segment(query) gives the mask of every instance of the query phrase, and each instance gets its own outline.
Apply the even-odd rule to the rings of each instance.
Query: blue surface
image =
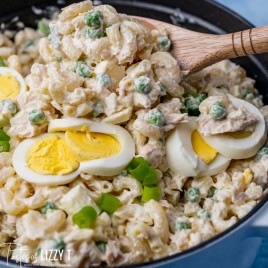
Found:
[[[251,267],[252,268],[268,268],[268,239],[263,239],[258,254],[253,263]]]
[[[232,9],[252,23],[257,26],[266,25],[268,24],[268,0],[216,0],[219,2],[228,7]],[[264,239],[263,238],[262,243],[257,256],[252,265],[251,268],[268,268],[268,239]]]
[[[254,25],[259,26],[268,24],[268,0],[216,0],[219,2],[234,10],[248,20],[254,24]]]
[[[232,9],[254,24],[254,25],[259,26],[268,24],[268,0],[216,0],[223,4]],[[258,255],[252,264],[251,268],[268,268],[268,239],[263,239]],[[175,268],[175,266],[167,265],[168,268]],[[4,267],[0,265],[0,268],[4,268]],[[234,267],[229,267],[232,268]]]

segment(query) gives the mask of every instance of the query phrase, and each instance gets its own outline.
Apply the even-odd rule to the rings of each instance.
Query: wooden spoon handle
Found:
[[[186,30],[180,32],[180,40],[176,40],[176,36],[174,35],[172,40],[175,40],[174,45],[173,54],[177,60],[182,70],[193,72],[200,70],[222,60],[235,58],[254,54],[258,54],[268,52],[268,26],[263,26],[234,33],[221,35],[206,34],[193,32]],[[188,47],[184,45],[188,43]]]
[[[186,74],[197,71],[222,60],[240,57],[243,56],[268,52],[268,26],[264,26],[229,34],[220,35],[208,34],[196,32],[163,22],[151,19],[139,17],[134,17],[150,29],[166,29],[172,42],[172,55],[176,58],[181,69]]]
[[[248,55],[263,53],[268,52],[268,26],[262,26],[264,27],[260,27],[242,31],[238,32],[228,35],[228,38],[232,37],[232,43],[233,47],[234,57],[238,57]]]

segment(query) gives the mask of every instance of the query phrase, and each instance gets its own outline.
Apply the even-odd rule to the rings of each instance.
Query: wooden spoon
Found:
[[[184,74],[195,72],[222,60],[240,57],[248,55],[257,54],[268,52],[268,26],[260,27],[229,34],[219,35],[201,33],[192,31],[170,24],[161,21],[140,17],[134,17],[137,19],[144,25],[152,29],[166,29],[172,42],[172,48],[171,52],[177,60],[180,67]]]

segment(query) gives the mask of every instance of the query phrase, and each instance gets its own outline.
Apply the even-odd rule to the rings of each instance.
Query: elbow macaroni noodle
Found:
[[[4,34],[0,34],[0,55],[8,66],[22,74],[28,86],[28,91],[22,93],[15,99],[20,111],[10,121],[10,126],[4,128],[11,137],[11,151],[0,153],[0,242],[4,243],[11,240],[17,243],[22,243],[30,262],[37,249],[45,249],[51,247],[54,240],[61,239],[65,245],[63,262],[73,267],[81,265],[93,266],[105,263],[112,266],[150,261],[188,249],[206,240],[227,229],[248,213],[260,200],[268,184],[267,155],[257,162],[252,159],[244,161],[233,161],[227,170],[216,175],[190,178],[174,174],[167,166],[165,143],[168,133],[180,122],[187,121],[187,116],[179,110],[183,109],[182,96],[185,91],[208,93],[214,96],[225,90],[230,94],[239,98],[244,98],[245,93],[250,93],[247,100],[262,110],[267,123],[268,119],[267,106],[263,106],[262,100],[254,86],[254,80],[248,78],[242,68],[228,61],[218,63],[188,77],[182,83],[180,69],[176,61],[168,50],[170,46],[160,47],[160,41],[169,40],[167,31],[150,30],[132,18],[118,13],[114,8],[108,5],[93,7],[91,1],[87,0],[82,2],[73,4],[63,9],[56,19],[50,21],[50,37],[46,37],[39,31],[30,28],[26,28],[18,32],[11,38]],[[31,184],[19,178],[12,166],[12,153],[19,141],[47,132],[48,123],[55,118],[84,117],[99,122],[122,125],[130,134],[135,142],[136,156],[142,156],[156,171],[161,194],[160,201],[151,200],[145,203],[141,201],[143,190],[142,184],[125,172],[112,177],[104,177],[83,173],[73,182],[64,186],[50,187]],[[98,215],[96,222],[91,228],[81,229],[72,223],[72,216],[86,205],[94,206]],[[84,17],[91,10],[101,12],[103,19],[100,26],[105,33],[103,37],[94,39],[87,36],[87,27]],[[102,193],[112,194],[120,200],[120,207],[112,214],[101,211],[97,205]],[[45,115],[45,121],[39,125],[31,124],[27,118],[31,109],[41,109]],[[163,124],[157,127],[148,121],[152,109],[158,109],[164,118]],[[187,194],[189,187],[198,188],[200,193],[200,200],[196,202],[188,201]],[[90,74],[80,74],[77,65],[81,61],[89,67]],[[57,208],[42,215],[41,210],[48,202],[53,202]],[[147,79],[149,90],[138,88],[137,83],[142,77]],[[39,256],[33,263],[44,265],[58,263],[45,261]],[[105,242],[105,251],[100,250],[99,242]],[[6,257],[7,251],[1,247],[0,254]],[[67,250],[72,251],[72,259],[68,259]],[[19,257],[14,252],[13,259]]]

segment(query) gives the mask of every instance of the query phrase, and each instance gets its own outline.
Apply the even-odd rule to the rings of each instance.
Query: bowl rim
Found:
[[[182,258],[202,250],[208,246],[212,246],[221,240],[225,238],[235,232],[239,226],[242,227],[250,221],[253,217],[264,205],[268,200],[268,194],[262,197],[262,200],[258,202],[252,210],[241,219],[239,220],[233,225],[224,231],[201,243],[193,247],[178,253],[147,262],[120,266],[118,267],[126,267],[130,268],[139,267],[150,267],[169,263],[174,262]],[[255,27],[254,25],[242,16],[237,13],[224,5],[218,2],[211,0],[201,0],[209,4],[214,7],[212,8],[220,9],[229,15],[240,21],[245,27]],[[0,264],[4,265],[8,262],[8,266],[13,267],[20,267],[20,263],[7,257],[0,256]],[[53,266],[44,266],[36,265],[32,264],[31,267],[35,268],[39,267],[50,268]],[[12,14],[18,13],[16,11],[1,17],[2,18],[8,17]],[[124,3],[131,2],[135,3],[135,1],[129,0],[124,0]],[[25,266],[30,265],[27,263],[21,262],[21,266]],[[262,63],[258,62],[259,67],[263,68]],[[145,1],[143,2],[153,5],[153,3]],[[119,3],[115,0],[111,0],[110,2]],[[105,266],[99,265],[94,267],[103,267]],[[29,7],[25,7],[25,11],[29,9]],[[34,6],[42,5],[44,4],[38,4]],[[156,5],[161,6],[161,3]],[[108,265],[105,267],[109,267]]]

